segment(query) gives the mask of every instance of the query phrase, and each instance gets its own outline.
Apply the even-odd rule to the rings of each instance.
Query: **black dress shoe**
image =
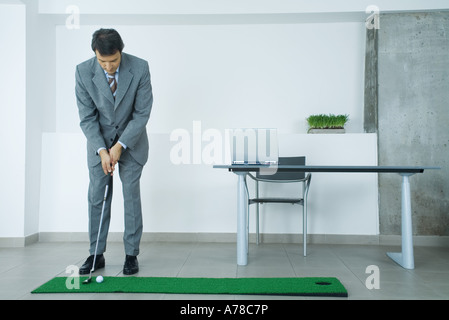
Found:
[[[79,270],[79,274],[83,275],[84,274],[89,274],[91,270],[93,265],[94,255],[90,255],[86,260],[85,263],[81,266]],[[100,269],[105,267],[105,259],[103,255],[104,254],[101,254],[96,256],[95,263],[95,267],[93,271]]]
[[[131,275],[137,273],[139,270],[137,258],[138,257],[134,256],[126,255],[125,264],[124,263],[123,273],[126,275]]]

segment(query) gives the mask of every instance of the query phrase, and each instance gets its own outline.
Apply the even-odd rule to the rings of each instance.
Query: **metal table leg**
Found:
[[[411,198],[409,178],[414,173],[399,173],[402,177],[402,200],[401,217],[402,221],[401,224],[402,234],[401,238],[402,242],[402,252],[398,253],[386,253],[389,257],[404,268],[407,269],[414,269],[413,237],[412,230],[412,219],[411,202]]]
[[[245,178],[246,172],[234,172],[238,175],[237,198],[237,265],[247,265],[248,244],[247,233],[247,210],[248,204],[247,195],[245,187]]]

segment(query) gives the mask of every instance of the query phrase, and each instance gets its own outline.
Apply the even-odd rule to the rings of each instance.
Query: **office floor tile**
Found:
[[[449,299],[449,252],[448,248],[426,247],[415,247],[415,270],[405,270],[388,258],[385,253],[389,251],[398,251],[400,248],[374,245],[349,245],[309,244],[307,257],[302,256],[302,246],[294,244],[250,244],[247,266],[236,266],[236,243],[208,243],[146,242],[141,245],[139,259],[140,270],[137,276],[198,277],[295,277],[328,276],[337,277],[348,290],[349,295],[348,299],[359,300],[424,299]],[[72,265],[81,266],[88,255],[87,243],[39,242],[23,248],[0,248],[0,299],[16,300],[21,299],[44,300],[48,299],[69,300],[83,299],[114,300],[139,299],[158,300],[226,300],[257,299],[261,300],[274,299],[320,299],[315,297],[249,296],[223,295],[118,294],[30,294],[32,290],[54,277],[66,275],[66,267]],[[124,260],[123,244],[119,243],[110,243],[105,254],[106,266],[100,273],[107,276],[124,276],[122,272]],[[373,283],[369,266],[378,267],[379,288],[369,288]]]

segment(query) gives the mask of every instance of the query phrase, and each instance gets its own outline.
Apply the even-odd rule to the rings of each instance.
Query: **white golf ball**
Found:
[[[104,278],[100,275],[96,277],[96,282],[98,283],[102,283],[104,279],[102,279]]]

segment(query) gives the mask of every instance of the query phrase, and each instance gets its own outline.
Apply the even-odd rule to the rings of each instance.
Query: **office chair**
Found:
[[[272,175],[263,175],[258,172],[257,171],[255,176],[248,172],[249,177],[255,180],[255,198],[251,198],[248,191],[248,223],[249,221],[249,208],[251,204],[256,204],[256,243],[259,244],[259,205],[265,203],[286,203],[303,205],[303,255],[306,256],[307,238],[307,197],[311,179],[311,174],[303,172],[291,172],[277,172]],[[259,182],[276,183],[302,183],[302,193],[296,198],[260,197],[259,190]],[[305,157],[301,156],[302,157],[279,157],[279,165],[305,165]],[[246,176],[245,178],[245,184],[246,182]],[[249,232],[249,226],[247,231]]]

